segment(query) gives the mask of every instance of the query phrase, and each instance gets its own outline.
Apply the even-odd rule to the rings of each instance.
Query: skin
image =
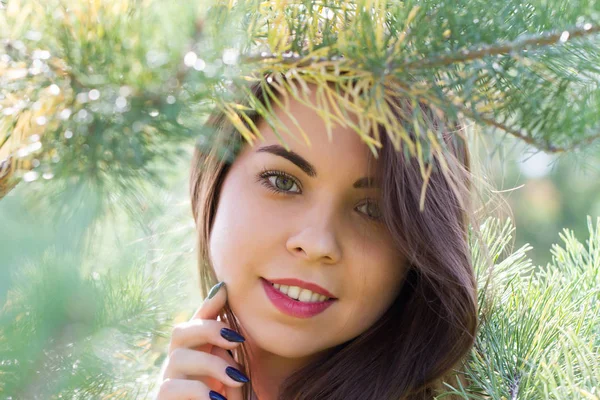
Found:
[[[368,148],[351,128],[333,127],[333,141],[328,139],[324,122],[313,110],[290,97],[289,109],[309,137],[311,144],[286,139],[292,150],[305,158],[316,168],[317,177],[311,177],[286,158],[256,150],[262,146],[280,144],[271,127],[261,120],[257,126],[265,138],[251,145],[246,143],[224,180],[210,240],[210,256],[218,279],[226,282],[229,305],[239,320],[251,354],[249,362],[255,394],[262,400],[277,399],[280,383],[295,370],[334,347],[354,338],[369,328],[389,307],[401,289],[406,270],[404,256],[393,246],[391,237],[382,222],[370,219],[368,215],[375,215],[377,208],[366,204],[367,199],[377,200],[380,192],[377,188],[358,189],[351,187],[358,178],[369,176],[369,161],[373,172],[376,161]],[[322,313],[307,319],[291,317],[279,311],[269,300],[260,281],[261,277],[268,279],[295,278],[316,283],[330,291],[338,300]],[[267,176],[262,183],[257,180],[263,168],[284,171],[298,181],[290,183],[285,176]],[[302,138],[300,132],[282,109],[274,108],[277,115],[296,137]],[[270,184],[289,193],[274,193],[263,185]],[[310,103],[316,104],[315,87],[311,85]]]

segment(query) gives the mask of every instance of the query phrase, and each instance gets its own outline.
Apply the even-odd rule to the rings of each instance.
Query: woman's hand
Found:
[[[224,399],[233,400],[242,400],[242,387],[247,378],[238,370],[239,366],[226,350],[236,349],[245,338],[230,329],[224,322],[215,320],[219,313],[225,305],[227,297],[227,290],[221,286],[212,299],[207,298],[189,321],[176,325],[173,330],[167,358],[164,364],[160,379],[161,383],[156,400],[220,400]]]

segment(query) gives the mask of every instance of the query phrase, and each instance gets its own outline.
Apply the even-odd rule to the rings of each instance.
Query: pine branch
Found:
[[[353,110],[359,114],[372,103],[381,83],[392,78],[406,84],[408,98],[438,98],[437,107],[452,119],[459,110],[483,125],[495,126],[516,137],[549,152],[564,152],[596,142],[600,125],[597,115],[600,101],[593,93],[598,84],[595,58],[599,48],[593,38],[598,31],[593,2],[579,1],[576,12],[561,8],[560,2],[529,8],[514,0],[483,6],[477,1],[458,1],[451,6],[435,2],[374,3],[363,1],[306,1],[293,5],[278,0],[264,3],[240,2],[230,7],[218,3],[205,5],[205,16],[170,14],[155,32],[148,32],[143,21],[153,18],[149,8],[121,4],[130,13],[115,13],[101,2],[89,12],[82,4],[72,9],[77,16],[56,24],[52,16],[55,8],[36,5],[41,10],[30,20],[43,34],[39,44],[51,49],[49,60],[33,57],[41,52],[18,39],[18,29],[3,32],[8,42],[3,60],[7,60],[10,74],[18,78],[7,86],[9,96],[40,101],[52,98],[28,94],[23,88],[36,92],[52,82],[67,96],[41,114],[27,108],[8,117],[19,123],[19,139],[0,123],[3,159],[23,149],[25,137],[42,136],[42,154],[30,154],[28,160],[38,156],[38,169],[59,168],[46,160],[56,151],[81,154],[77,157],[61,157],[59,172],[105,180],[133,168],[152,176],[145,167],[152,157],[168,156],[160,142],[182,143],[190,138],[211,104],[235,111],[239,99],[232,100],[230,90],[224,90],[223,75],[229,88],[239,87],[250,75],[263,77],[270,69],[287,76],[290,71],[321,87],[344,78],[339,72],[351,73],[358,87],[364,88],[362,99],[355,99]],[[371,108],[356,131],[374,153],[380,142],[368,131],[375,120],[394,128],[386,107]],[[160,46],[172,26],[188,26],[185,34],[178,33],[184,44],[175,50]],[[17,60],[23,60],[50,74],[30,76],[16,73]],[[137,145],[105,139],[119,132],[132,132]],[[416,146],[403,131],[396,129],[393,145]],[[16,170],[33,168],[21,157],[12,159],[19,167],[11,166],[11,174],[20,177]],[[136,46],[121,57],[123,43],[118,37],[137,39]],[[102,15],[104,33],[99,34],[88,15]],[[592,101],[576,98],[582,85],[588,85]],[[116,160],[102,154],[115,154],[128,146],[135,148],[129,157],[119,153]],[[66,140],[59,135],[66,131],[79,133],[77,140]],[[46,129],[38,129],[35,118],[47,118]],[[328,123],[336,117],[326,110],[319,113]],[[6,27],[19,16],[8,14],[4,18]],[[101,100],[89,100],[88,93],[102,93]],[[561,14],[543,14],[553,6],[561,10]],[[555,79],[560,79],[564,89],[553,90]],[[130,88],[126,97],[115,94],[123,87]],[[113,65],[106,62],[106,54],[116,55]],[[264,119],[273,120],[272,111],[265,111]],[[444,148],[431,143],[430,148],[443,152]],[[231,111],[227,116],[236,119],[240,117]],[[105,70],[107,75],[87,72]],[[518,73],[507,68],[516,64]]]
[[[600,133],[596,135],[591,135],[571,143],[568,147],[560,147],[548,142],[548,140],[540,141],[522,132],[495,120],[481,115],[478,115],[454,103],[458,110],[466,116],[478,121],[485,123],[488,126],[497,128],[538,149],[548,153],[560,153],[573,152],[595,143],[600,140]]]
[[[544,32],[529,38],[521,39],[511,42],[482,46],[478,46],[471,49],[465,49],[459,53],[437,56],[427,59],[411,61],[399,64],[403,70],[446,67],[451,64],[460,63],[466,63],[481,59],[490,56],[508,55],[517,53],[523,50],[532,50],[539,47],[562,44],[569,40],[586,37],[600,32],[600,26],[594,26],[588,23],[584,28],[577,28],[554,33],[550,33]],[[390,70],[395,70],[395,65],[391,64],[386,67]]]
[[[108,395],[117,387],[126,394],[154,381],[137,381],[142,373],[156,373],[153,362],[160,354],[150,348],[152,341],[166,335],[175,308],[183,298],[175,288],[182,280],[180,267],[172,264],[157,271],[155,276],[149,275],[143,264],[127,267],[114,265],[105,273],[83,277],[76,260],[47,252],[42,262],[22,268],[8,295],[9,301],[0,314],[0,355],[3,360],[17,360],[17,362],[3,363],[0,370],[3,377],[0,389],[4,394],[18,398],[57,397],[75,398]]]
[[[592,219],[588,216],[589,236],[587,249],[567,229],[561,236],[566,246],[553,246],[553,265],[532,269],[523,264],[531,263],[524,258],[523,248],[501,261],[496,257],[508,242],[513,228],[506,225],[502,228],[498,221],[486,221],[482,226],[482,238],[496,261],[492,274],[482,270],[478,273],[481,325],[475,345],[464,370],[456,372],[470,383],[466,388],[458,379],[456,385],[446,381],[447,390],[439,398],[451,395],[466,399],[507,398],[590,398],[600,380],[600,329],[600,217],[593,226]],[[473,258],[477,267],[481,259],[480,248],[483,244],[473,235],[472,240]],[[482,277],[491,276],[492,284]]]

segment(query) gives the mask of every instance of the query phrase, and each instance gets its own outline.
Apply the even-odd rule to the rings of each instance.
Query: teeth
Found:
[[[311,302],[311,299],[313,292],[310,291],[306,289],[302,289],[298,297],[298,300],[304,302]]]
[[[326,296],[318,294],[306,289],[302,289],[298,287],[294,286],[290,286],[277,284],[272,285],[281,292],[285,294],[289,297],[302,302],[322,302],[328,299]]]
[[[292,298],[298,300],[301,289],[298,287],[294,286],[290,286],[288,289],[287,295]]]

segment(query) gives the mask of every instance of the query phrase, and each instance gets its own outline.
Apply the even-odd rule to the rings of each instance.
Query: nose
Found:
[[[305,213],[299,228],[286,242],[286,247],[292,254],[302,257],[307,261],[316,262],[324,262],[330,264],[338,263],[341,258],[342,251],[336,230],[335,217],[336,211],[331,207],[325,207],[321,204],[310,212]]]

